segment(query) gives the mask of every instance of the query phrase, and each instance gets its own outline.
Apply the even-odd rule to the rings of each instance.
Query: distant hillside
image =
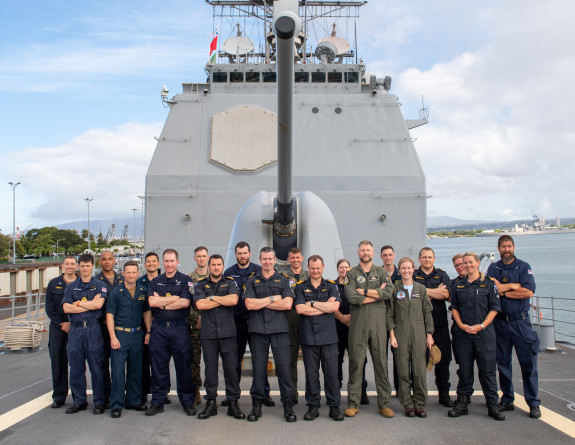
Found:
[[[115,237],[121,237],[125,225],[128,224],[128,238],[133,238],[134,234],[134,221],[133,216],[127,216],[108,219],[94,220],[90,220],[90,231],[97,236],[101,232],[105,238],[110,227],[115,224]],[[60,229],[71,229],[81,233],[82,230],[87,229],[87,220],[75,221],[55,226]],[[138,240],[141,236],[142,227],[140,211],[136,213],[135,230],[136,237]]]

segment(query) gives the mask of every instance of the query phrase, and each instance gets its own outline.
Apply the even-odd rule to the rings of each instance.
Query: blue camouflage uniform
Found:
[[[107,403],[110,399],[111,389],[110,364],[110,353],[111,355],[110,338],[107,328],[105,314],[106,304],[102,309],[103,316],[101,320],[102,326],[102,332],[104,343],[104,359],[102,363],[103,368],[102,373],[104,381],[104,392]],[[103,282],[107,288],[108,294],[116,287],[123,283],[123,276],[114,271],[114,277],[112,281],[108,280],[102,271],[95,275],[95,278]]]
[[[170,358],[173,357],[176,373],[178,397],[183,407],[194,406],[196,390],[190,366],[193,359],[193,346],[186,320],[189,312],[189,307],[176,310],[166,310],[162,308],[151,307],[153,320],[149,346],[152,371],[151,382],[152,399],[151,406],[163,407],[170,388],[170,375],[169,368]],[[178,271],[170,278],[163,274],[150,281],[148,288],[148,296],[152,296],[156,291],[159,296],[176,296],[187,299],[191,304],[192,297],[190,289],[193,285],[189,276]]]
[[[112,383],[110,405],[110,409],[123,409],[125,405],[129,407],[133,407],[141,404],[142,396],[142,361],[144,337],[145,333],[142,329],[143,313],[150,310],[147,301],[147,289],[143,286],[136,284],[133,297],[123,282],[110,292],[106,305],[106,313],[114,315],[115,334],[120,344],[120,349],[111,349],[111,375]]]
[[[54,402],[64,404],[68,393],[68,365],[67,352],[68,334],[61,329],[61,323],[69,322],[67,315],[63,310],[62,302],[67,284],[62,275],[51,280],[47,286],[45,302],[46,313],[50,320],[48,349],[50,354],[53,389],[52,398]]]
[[[251,335],[250,348],[252,353],[253,373],[253,379],[250,393],[254,399],[263,401],[265,397],[265,381],[270,343],[274,359],[280,388],[281,400],[284,405],[291,405],[294,391],[291,379],[290,368],[290,349],[289,330],[286,311],[281,311],[265,308],[249,311],[249,331]],[[288,278],[276,271],[273,275],[266,279],[259,271],[248,280],[243,298],[266,298],[272,295],[281,295],[283,299],[287,297],[294,298]]]
[[[512,299],[500,294],[501,306],[501,311],[494,321],[497,340],[497,365],[499,372],[499,378],[500,388],[503,393],[501,402],[506,404],[514,402],[514,391],[512,379],[512,349],[515,348],[522,374],[524,394],[525,399],[530,408],[538,407],[542,403],[538,396],[538,380],[537,357],[540,341],[531,324],[529,316],[530,298],[518,299]],[[500,260],[490,265],[488,269],[487,275],[497,280],[502,284],[518,283],[524,288],[535,292],[535,282],[532,270],[529,264],[515,257],[513,262],[507,265]]]
[[[496,372],[496,333],[493,323],[489,324],[485,329],[474,334],[469,334],[460,329],[456,322],[451,328],[455,358],[459,366],[458,374],[459,380],[456,393],[469,396],[473,395],[474,367],[474,362],[477,362],[478,375],[488,407],[497,407],[498,403]],[[483,323],[489,312],[500,310],[500,303],[494,281],[487,277],[479,278],[470,283],[467,277],[456,279],[453,290],[451,301],[451,307],[459,313],[462,323],[471,326]]]
[[[98,309],[75,314],[68,314],[68,318],[71,324],[68,340],[67,350],[70,369],[70,387],[72,392],[74,404],[79,406],[87,403],[86,392],[86,360],[89,367],[92,381],[93,399],[95,405],[102,405],[106,403],[104,391],[102,371],[104,358],[104,344],[102,336],[101,320],[104,309]],[[103,282],[94,278],[87,282],[79,278],[66,287],[62,303],[74,304],[77,300],[90,301],[98,294],[103,298],[107,298],[107,288]]]
[[[201,310],[201,324],[200,335],[205,367],[205,374],[204,385],[206,389],[206,400],[213,400],[217,399],[218,377],[218,360],[221,355],[226,391],[226,398],[233,401],[240,399],[240,390],[237,372],[237,353],[236,330],[232,306],[219,306],[209,310]],[[234,280],[230,277],[223,277],[215,283],[209,277],[199,281],[194,288],[194,302],[214,296],[224,296],[234,294],[239,296],[239,290]]]
[[[334,313],[325,313],[320,315],[310,316],[300,315],[299,340],[302,350],[306,379],[306,390],[305,397],[307,406],[319,408],[321,403],[321,388],[319,376],[320,363],[324,377],[324,389],[328,407],[339,407],[341,399],[338,377],[338,339]],[[341,305],[341,299],[335,283],[322,278],[317,288],[313,286],[310,278],[296,285],[295,290],[296,296],[294,306],[303,305],[307,302],[326,302],[333,296]]]

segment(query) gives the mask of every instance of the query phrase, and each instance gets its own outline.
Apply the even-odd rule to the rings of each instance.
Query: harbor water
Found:
[[[536,283],[536,295],[540,297],[539,302],[544,320],[550,323],[551,313],[551,300],[543,297],[554,297],[553,305],[556,322],[556,340],[565,340],[575,343],[575,326],[560,321],[575,322],[575,312],[565,312],[564,310],[575,311],[575,233],[559,234],[526,235],[514,237],[516,256],[530,264],[533,271]],[[433,248],[436,254],[436,266],[444,269],[451,278],[456,275],[450,259],[456,254],[472,251],[478,254],[485,253],[495,253],[495,260],[499,260],[499,255],[497,251],[497,236],[491,237],[435,238],[427,240],[427,245]],[[537,300],[533,299],[532,304]]]

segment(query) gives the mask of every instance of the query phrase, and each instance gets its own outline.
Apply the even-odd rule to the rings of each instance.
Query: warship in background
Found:
[[[319,252],[326,260],[326,272],[335,276],[335,262],[343,256],[354,257],[360,239],[393,244],[399,256],[414,256],[425,243],[426,221],[426,180],[409,130],[427,123],[428,111],[423,108],[418,119],[404,119],[397,96],[390,93],[391,78],[369,74],[357,51],[356,29],[359,10],[367,1],[205,0],[213,9],[214,30],[226,39],[206,65],[207,81],[183,84],[183,91],[170,98],[165,86],[161,98],[170,111],[146,175],[145,250],[159,252],[168,247],[178,248],[183,269],[192,268],[194,247],[201,245],[226,257],[226,263],[233,263],[235,242],[248,241],[256,253],[262,246],[275,246],[280,266],[285,263],[289,247],[301,247],[305,257]],[[276,22],[282,14],[280,34]],[[313,41],[313,35],[325,36]]]
[[[557,216],[556,226],[552,226],[548,225],[545,219],[533,213],[533,219],[530,225],[525,221],[519,224],[515,224],[511,229],[502,231],[490,230],[485,230],[477,234],[478,237],[495,236],[510,235],[510,236],[533,235],[550,234],[571,233],[575,233],[575,229],[565,227],[561,228],[560,220]]]

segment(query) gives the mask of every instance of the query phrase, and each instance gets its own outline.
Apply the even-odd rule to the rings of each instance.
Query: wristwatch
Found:
[[[213,297],[215,296],[212,295],[208,297],[209,300],[213,302]]]
[[[312,301],[311,299],[310,304],[313,309],[315,301],[313,300]]]
[[[272,304],[275,300],[275,297],[273,295],[269,297],[271,298],[270,299],[270,300]]]
[[[368,292],[368,289],[364,289],[364,296],[367,296]]]

